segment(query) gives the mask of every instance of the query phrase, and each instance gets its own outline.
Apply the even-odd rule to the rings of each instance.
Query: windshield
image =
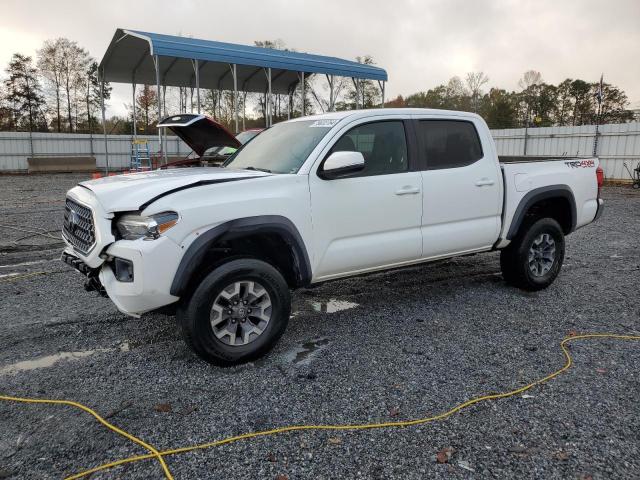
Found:
[[[271,173],[297,173],[308,156],[332,126],[324,122],[311,120],[280,123],[263,131],[252,140],[244,145],[225,165],[227,167],[241,169],[253,169],[267,171]]]
[[[236,139],[242,144],[244,144],[254,137],[259,133],[260,133],[260,130],[249,130],[241,132],[237,136],[236,134]]]

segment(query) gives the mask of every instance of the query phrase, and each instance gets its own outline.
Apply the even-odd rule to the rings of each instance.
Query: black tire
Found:
[[[186,342],[198,356],[210,363],[220,366],[228,366],[249,361],[266,354],[275,344],[284,332],[289,321],[291,305],[290,292],[287,283],[279,271],[267,263],[256,259],[244,258],[229,261],[217,267],[202,280],[191,296],[181,303],[177,311],[177,318]],[[258,282],[268,294],[271,306],[271,317],[263,331],[249,343],[242,345],[229,345],[215,335],[211,322],[211,314],[213,303],[221,292],[232,283],[244,281]]]
[[[556,220],[549,218],[543,218],[538,220],[524,224],[509,246],[501,251],[500,261],[503,277],[506,282],[523,290],[536,291],[548,287],[558,275],[561,269],[565,252],[565,241],[562,229]],[[543,234],[547,234],[553,239],[555,250],[551,267],[543,274],[535,274],[529,264],[529,254],[534,242]]]

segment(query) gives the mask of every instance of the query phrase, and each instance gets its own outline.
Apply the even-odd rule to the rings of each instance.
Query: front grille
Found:
[[[92,249],[95,244],[95,232],[92,213],[91,209],[72,200],[67,197],[66,202],[63,226],[63,233],[65,237],[74,248],[81,253],[86,254]]]

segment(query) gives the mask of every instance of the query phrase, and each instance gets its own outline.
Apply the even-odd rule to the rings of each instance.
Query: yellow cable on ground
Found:
[[[64,400],[46,399],[39,399],[16,397],[6,396],[0,395],[0,400],[4,401],[25,403],[32,404],[43,404],[64,405],[77,408],[95,417],[103,426],[152,452],[147,458],[157,458],[161,465],[167,479],[172,480],[173,478],[160,452],[152,446],[112,424],[107,421],[92,409],[82,404],[76,402]]]
[[[295,431],[322,430],[358,430],[414,426],[444,419],[470,406],[485,401],[501,399],[517,395],[554,378],[568,370],[574,364],[566,344],[573,341],[586,339],[605,338],[624,340],[640,340],[640,335],[630,335],[601,333],[570,336],[563,339],[560,344],[565,357],[565,364],[559,369],[544,377],[519,388],[507,392],[480,396],[461,403],[442,413],[434,416],[413,420],[363,424],[327,425],[298,425],[288,426],[262,431],[247,433],[197,445],[167,450],[159,452],[155,449],[141,440],[121,430],[109,423],[92,410],[79,403],[60,400],[39,400],[0,396],[0,400],[14,401],[30,403],[49,403],[70,405],[81,409],[91,414],[108,428],[149,450],[150,454],[134,456],[104,464],[68,477],[67,480],[78,479],[99,471],[138,461],[156,458],[161,464],[167,480],[172,478],[163,457],[183,453],[219,446],[242,440]]]
[[[559,369],[544,377],[517,389],[502,393],[486,395],[474,398],[459,404],[449,410],[434,416],[413,420],[363,424],[327,425],[301,425],[287,426],[263,431],[246,433],[203,444],[162,451],[160,453],[161,457],[219,446],[247,439],[295,431],[314,430],[358,430],[413,426],[442,420],[465,408],[484,401],[495,400],[515,396],[552,379],[568,370],[574,363],[566,345],[571,342],[577,340],[599,338],[610,338],[624,340],[640,340],[640,335],[627,335],[602,333],[600,334],[586,334],[567,337],[562,340],[560,345],[565,357],[565,364]],[[69,477],[65,480],[78,479],[90,474],[103,470],[133,462],[154,458],[154,455],[147,454],[114,461],[79,473]]]

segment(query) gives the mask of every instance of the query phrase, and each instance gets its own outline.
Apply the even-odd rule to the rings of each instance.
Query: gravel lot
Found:
[[[506,286],[499,274],[498,254],[476,255],[419,267],[330,283],[318,288],[295,292],[294,315],[282,340],[268,357],[244,366],[222,369],[198,361],[183,344],[173,318],[157,314],[135,319],[120,314],[108,300],[83,291],[81,276],[57,260],[62,245],[59,238],[64,192],[85,177],[65,175],[0,176],[0,394],[72,399],[93,407],[112,422],[161,449],[201,443],[236,434],[292,424],[373,422],[417,418],[437,413],[476,395],[513,389],[559,368],[565,362],[557,343],[570,332],[611,332],[640,334],[640,195],[629,188],[605,188],[606,210],[602,220],[568,237],[566,262],[560,278],[548,290],[530,294]],[[209,478],[223,479],[450,478],[640,478],[640,343],[600,340],[571,345],[576,366],[558,379],[518,397],[476,405],[441,422],[416,427],[352,432],[289,433],[166,458],[176,479]],[[0,403],[0,478],[40,479],[59,478],[99,464],[146,451],[99,426],[90,416],[68,407]],[[156,461],[140,461],[91,478],[163,478]],[[454,449],[448,463],[437,463],[436,454],[446,448]],[[11,274],[43,271],[48,273],[10,282]]]

